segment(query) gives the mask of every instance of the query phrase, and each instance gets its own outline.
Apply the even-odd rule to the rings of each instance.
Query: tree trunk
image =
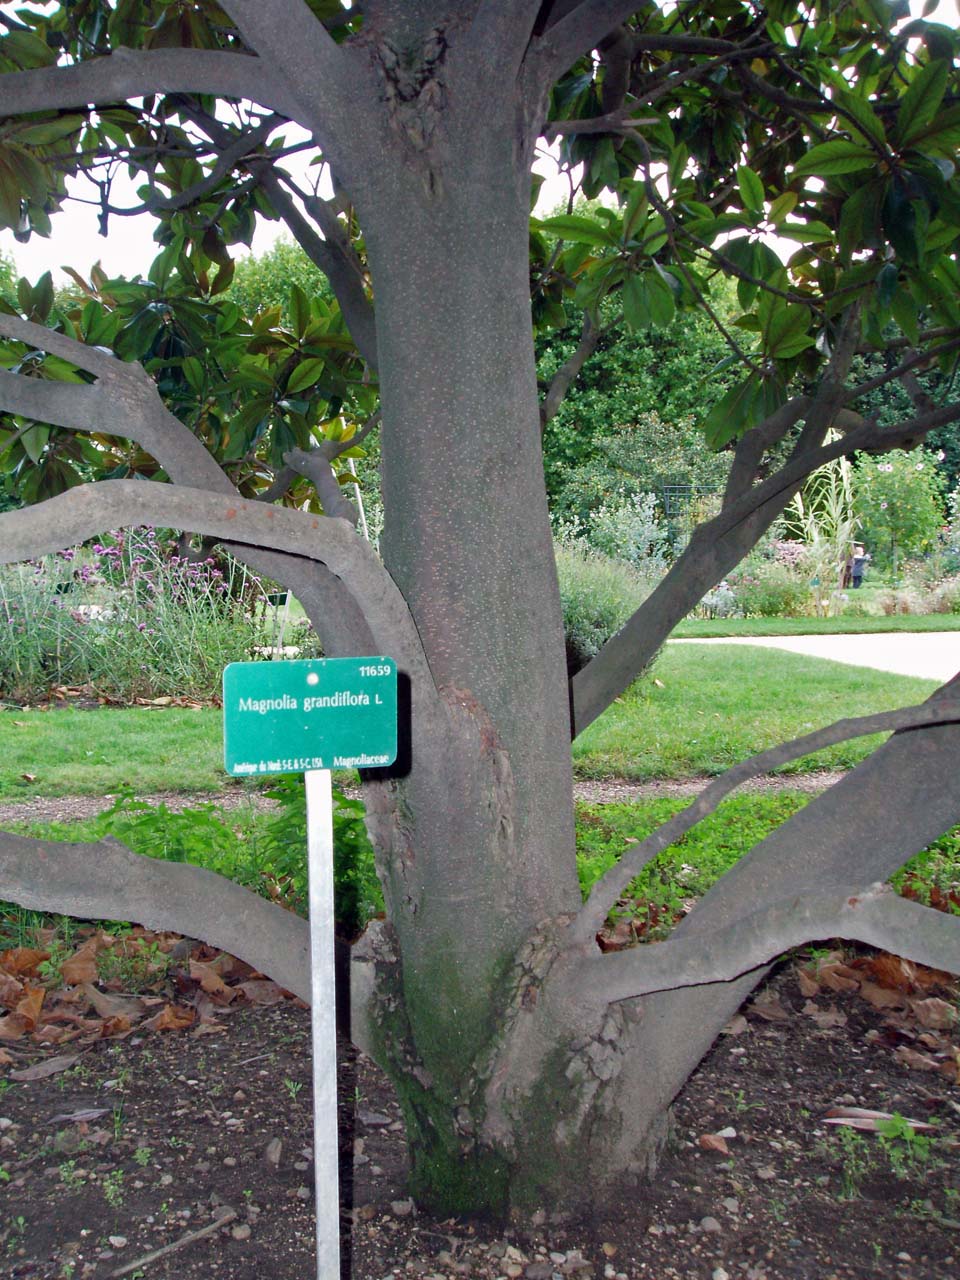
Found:
[[[381,543],[386,565],[411,609],[429,664],[432,688],[411,687],[410,750],[400,778],[372,788],[368,809],[392,926],[394,967],[381,970],[382,1056],[401,1093],[411,1146],[414,1192],[424,1201],[451,1211],[503,1208],[510,1178],[502,1154],[473,1140],[483,1123],[483,1063],[491,1056],[517,952],[541,923],[577,909],[579,898],[574,853],[571,767],[562,621],[543,478],[527,273],[528,195],[520,175],[504,191],[504,174],[514,174],[511,133],[504,130],[502,151],[484,131],[484,148],[463,142],[471,171],[466,181],[426,180],[419,164],[387,170],[381,200],[363,212],[377,305],[385,528]]]

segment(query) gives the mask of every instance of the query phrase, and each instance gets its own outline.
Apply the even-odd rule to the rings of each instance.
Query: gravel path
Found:
[[[710,781],[709,777],[677,780],[656,780],[641,782],[619,779],[582,780],[574,784],[575,799],[593,804],[637,802],[667,796],[694,796]],[[113,804],[114,796],[82,795],[75,796],[43,797],[0,803],[0,826],[22,822],[83,820],[94,816]],[[236,788],[219,792],[184,793],[164,792],[141,796],[142,800],[154,806],[164,804],[173,811],[213,804],[228,811],[248,804],[261,811],[270,811],[276,804],[261,793]],[[765,775],[745,783],[743,789],[750,791],[791,790],[816,794],[832,785],[844,775],[830,770],[796,775]],[[346,793],[359,795],[358,791],[348,788]]]

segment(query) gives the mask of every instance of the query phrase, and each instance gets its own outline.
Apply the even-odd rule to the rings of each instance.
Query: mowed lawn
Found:
[[[572,748],[575,770],[581,777],[623,777],[636,780],[711,775],[762,749],[837,720],[924,700],[936,688],[935,682],[892,675],[768,649],[715,645],[666,647],[653,668],[580,737]],[[222,767],[222,713],[217,709],[103,707],[87,710],[68,707],[49,710],[10,708],[0,711],[0,799],[26,799],[34,795],[111,794],[126,784],[138,792],[219,790],[228,783]],[[789,767],[793,770],[852,767],[878,740],[864,739],[837,746]]]
[[[905,677],[759,647],[712,645],[666,646],[649,674],[638,681],[575,741],[573,748],[575,770],[582,777],[622,777],[637,780],[715,775],[752,754],[843,718],[859,716],[925,700],[938,685],[935,681]],[[787,767],[790,772],[850,768],[876,747],[881,738],[874,736],[838,745]]]

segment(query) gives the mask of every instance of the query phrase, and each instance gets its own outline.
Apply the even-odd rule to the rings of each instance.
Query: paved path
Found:
[[[960,631],[912,633],[899,632],[853,635],[827,635],[764,637],[737,637],[671,641],[670,643],[739,644],[769,647],[857,666],[862,666],[902,675],[916,676],[943,682],[960,672]]]

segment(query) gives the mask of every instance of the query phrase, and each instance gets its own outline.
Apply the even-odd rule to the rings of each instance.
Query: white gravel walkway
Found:
[[[915,633],[897,632],[873,634],[764,637],[736,637],[670,641],[671,644],[741,644],[776,648],[781,650],[894,673],[936,680],[942,683],[960,672],[960,631]]]

